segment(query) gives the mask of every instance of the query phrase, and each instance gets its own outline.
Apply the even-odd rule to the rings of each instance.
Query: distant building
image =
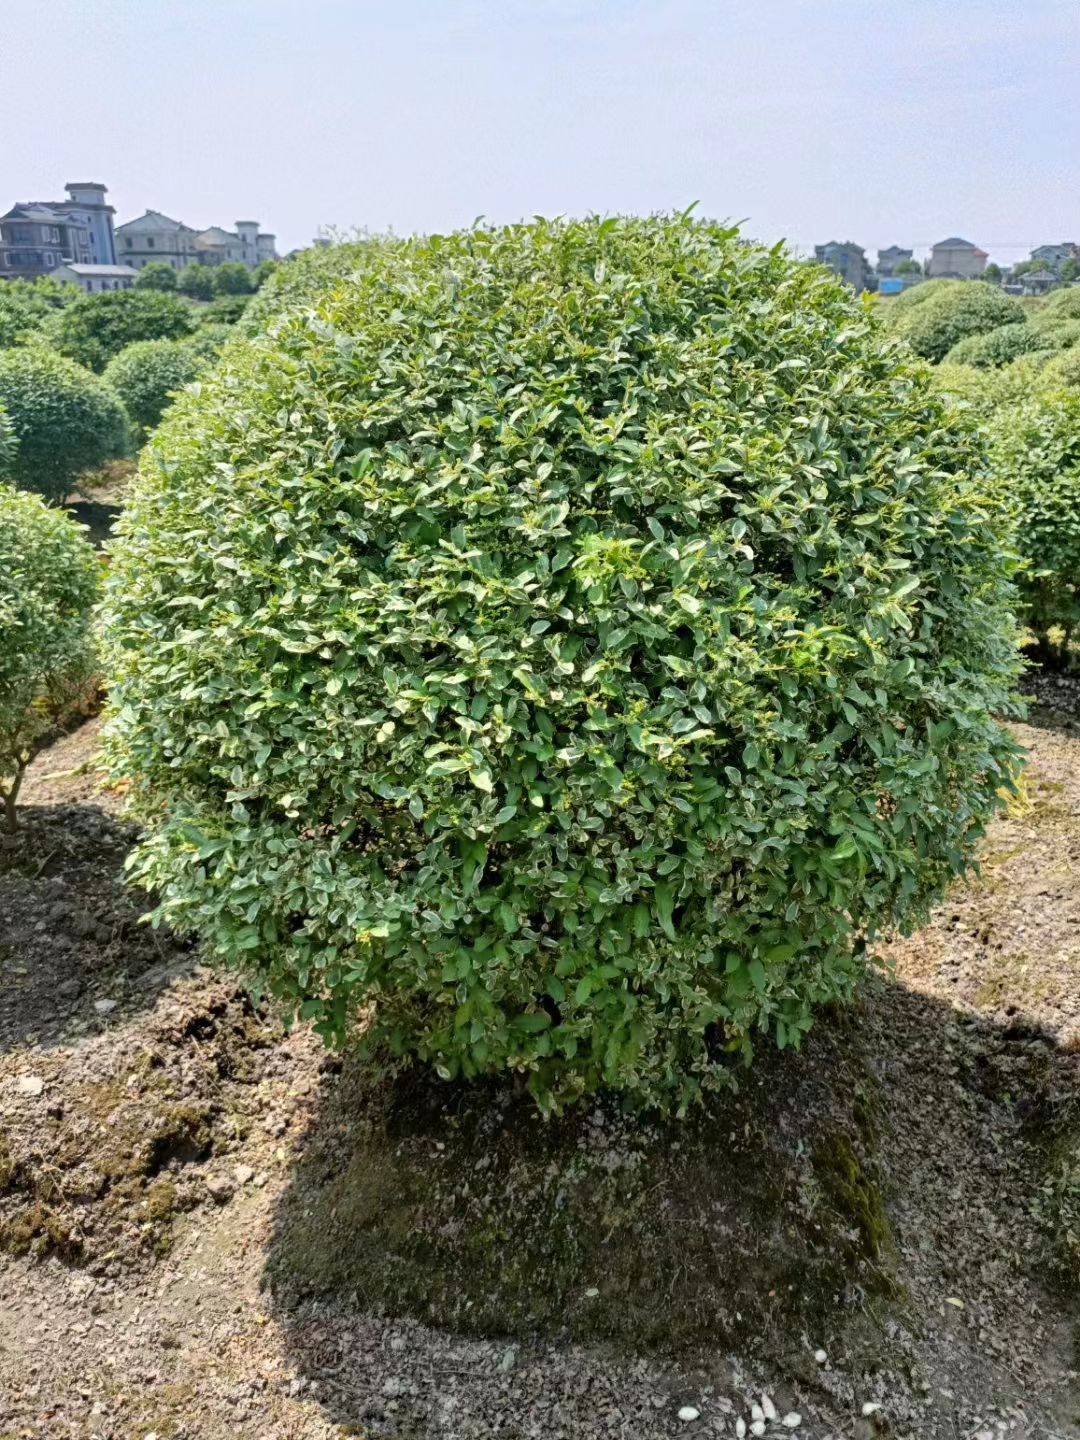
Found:
[[[1049,244],[1040,246],[1033,250],[1030,257],[1032,261],[1057,275],[1066,261],[1072,259],[1080,259],[1080,246],[1073,242],[1062,242],[1058,244]]]
[[[989,258],[987,252],[980,249],[971,242],[958,237],[952,237],[936,244],[932,247],[927,274],[932,278],[976,278],[982,274]]]
[[[0,218],[0,277],[34,279],[51,276],[63,264],[116,264],[116,255],[112,217],[115,210],[105,202],[106,186],[95,182],[67,184],[68,200],[53,202],[29,202],[16,205]]]
[[[1025,272],[1019,279],[1022,293],[1030,295],[1041,295],[1058,286],[1060,282],[1058,274],[1053,270],[1045,266]]]
[[[889,277],[894,275],[897,266],[904,261],[911,261],[913,257],[913,250],[891,245],[888,249],[877,251],[877,270],[879,277]]]
[[[872,288],[874,278],[872,269],[867,260],[863,248],[851,242],[833,242],[815,247],[815,258],[848,283],[858,293]]]
[[[52,274],[58,282],[75,284],[88,293],[112,290],[126,290],[133,286],[138,276],[138,271],[126,265],[93,264],[74,263],[61,265]]]
[[[147,211],[143,216],[119,226],[116,233],[119,255],[124,263],[140,269],[153,262],[166,263],[178,271],[190,264],[216,265],[228,261],[240,262],[252,269],[263,260],[276,258],[275,235],[259,231],[258,221],[238,221],[236,231],[230,232],[216,226],[200,232],[159,212]]]

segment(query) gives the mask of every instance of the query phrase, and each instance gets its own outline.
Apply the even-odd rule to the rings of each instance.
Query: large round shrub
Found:
[[[1053,291],[1042,300],[1038,313],[1041,318],[1066,319],[1080,319],[1080,286],[1071,286]]]
[[[1027,620],[1036,634],[1044,638],[1053,627],[1062,629],[1066,642],[1080,622],[1080,603],[1077,592],[1080,581],[1080,393],[1056,390],[1030,399],[1020,405],[999,407],[990,422],[992,470],[1016,516],[1016,543],[1028,566],[1021,580]]]
[[[148,826],[134,875],[161,892],[163,913],[338,1037],[371,1005],[373,1035],[454,1075],[512,1068],[547,1106],[603,1083],[679,1103],[720,1079],[757,1030],[796,1044],[819,1003],[851,993],[879,928],[912,922],[970,856],[1013,748],[990,712],[1008,713],[1016,666],[1001,529],[972,478],[982,463],[978,438],[839,282],[820,270],[690,219],[531,224],[388,245],[313,307],[272,324],[273,337],[231,349],[212,379],[174,406],[145,460],[112,567],[108,621],[115,686],[114,752]]]
[[[108,364],[103,378],[118,394],[132,422],[143,435],[156,427],[174,394],[199,376],[210,363],[206,355],[195,348],[193,341],[139,341],[127,347]]]
[[[998,291],[989,284],[969,281],[956,283],[932,296],[923,303],[892,314],[892,322],[895,329],[920,356],[935,362],[940,361],[959,342],[969,336],[986,334],[1002,326],[1024,323],[1025,312],[1019,301]]]
[[[0,484],[0,808],[0,823],[7,831],[15,830],[17,798],[25,768],[55,718],[81,690],[92,671],[91,609],[96,593],[98,564],[93,550],[80,528],[63,512],[46,506],[40,499]]]
[[[1073,347],[1051,358],[1043,370],[1041,376],[1044,388],[1048,389],[1080,387],[1080,348]]]
[[[133,289],[84,295],[53,317],[48,326],[49,340],[56,350],[92,370],[101,373],[111,359],[130,344],[142,340],[183,338],[195,329],[197,322],[193,306],[186,299],[158,290]]]
[[[128,423],[122,404],[110,386],[84,368],[39,346],[0,351],[0,402],[9,414],[18,444],[14,457],[0,472],[0,478],[12,479],[20,488],[36,491],[50,499],[62,499],[71,491],[77,476],[129,451]]]

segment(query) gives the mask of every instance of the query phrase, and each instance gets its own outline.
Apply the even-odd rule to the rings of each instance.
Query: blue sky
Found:
[[[284,248],[306,243],[320,226],[430,230],[531,215],[683,208],[696,199],[701,213],[745,220],[748,233],[805,247],[830,238],[921,246],[958,232],[1005,260],[1021,258],[1032,244],[1080,237],[1080,4],[1072,0],[642,0],[50,0],[48,7],[5,5],[0,35],[2,201],[52,198],[67,180],[103,180],[123,219],[153,207],[195,225],[258,218]]]

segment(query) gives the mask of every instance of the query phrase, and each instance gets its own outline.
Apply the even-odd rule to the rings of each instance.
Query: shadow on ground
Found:
[[[1080,1251],[1069,1249],[1061,1198],[1053,1199],[1062,1153],[1080,1139],[1078,1055],[1063,1055],[1037,1030],[994,1026],[892,983],[878,983],[852,1014],[824,1017],[800,1054],[764,1053],[734,1095],[717,1098],[685,1123],[634,1118],[606,1099],[545,1124],[526,1100],[506,1087],[442,1083],[423,1070],[388,1077],[354,1058],[324,1076],[321,1106],[277,1215],[267,1268],[300,1372],[317,1380],[329,1417],[371,1435],[434,1435],[453,1364],[410,1337],[408,1355],[391,1352],[354,1328],[366,1316],[436,1327],[460,1336],[500,1337],[500,1344],[601,1343],[625,1356],[656,1353],[714,1369],[723,1354],[750,1354],[793,1387],[790,1398],[828,1418],[863,1393],[870,1375],[923,1436],[960,1422],[965,1396],[1039,1402],[1067,1434],[1079,1434],[1075,1333]],[[520,1385],[513,1412],[529,1414],[528,1383],[492,1373],[486,1384]],[[812,1358],[818,1346],[831,1356],[828,1374]]]
[[[140,917],[151,905],[146,895],[125,885],[121,867],[137,829],[93,802],[20,807],[20,830],[13,836],[0,836],[0,1053],[29,1040],[47,1047],[111,1023],[127,1013],[152,1006],[161,990],[193,964],[189,945],[168,933],[140,923]]]

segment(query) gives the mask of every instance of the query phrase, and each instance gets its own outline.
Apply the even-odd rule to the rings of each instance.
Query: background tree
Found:
[[[179,274],[177,280],[177,287],[180,293],[194,300],[209,301],[214,297],[214,281],[211,267],[193,263],[186,266]]]
[[[904,258],[895,267],[893,273],[898,276],[911,275],[922,275],[922,268],[919,262],[913,258]]]
[[[140,272],[135,284],[135,289],[146,289],[170,292],[177,290],[177,274],[174,268],[166,262],[155,261],[146,265]]]
[[[1001,283],[1003,273],[1001,267],[995,262],[990,261],[986,266],[981,278],[991,283]]]
[[[95,668],[90,622],[99,569],[96,554],[79,527],[64,512],[45,506],[40,499],[0,484],[0,800],[3,806],[3,827],[9,832],[16,830],[16,803],[26,766],[52,726],[83,695]]]
[[[1063,262],[1060,272],[1060,278],[1064,283],[1071,284],[1080,279],[1080,260],[1074,257],[1070,257]]]
[[[186,300],[159,290],[132,290],[83,295],[49,321],[47,333],[51,343],[58,352],[99,373],[103,371],[110,360],[128,345],[138,340],[181,338],[192,333],[198,324],[195,310]]]
[[[119,398],[103,380],[77,364],[40,346],[0,350],[0,403],[7,412],[18,444],[14,456],[8,459],[2,476],[23,489],[34,490],[54,502],[65,499],[79,474],[101,467],[107,460],[129,453],[130,441],[127,418]]]
[[[233,325],[245,314],[254,294],[226,294],[217,297],[207,305],[200,307],[198,318],[201,325],[218,325],[222,324]]]
[[[252,273],[242,263],[229,261],[212,268],[215,296],[244,295],[251,293],[253,289]]]

